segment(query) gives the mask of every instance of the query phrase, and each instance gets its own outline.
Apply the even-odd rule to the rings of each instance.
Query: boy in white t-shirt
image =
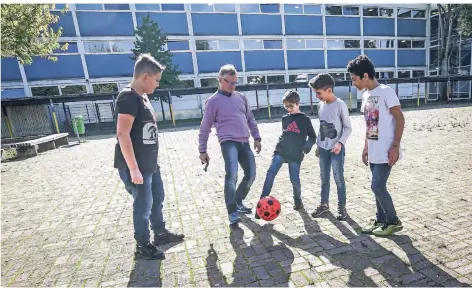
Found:
[[[398,97],[393,89],[387,85],[381,84],[375,79],[375,69],[373,64],[366,55],[361,55],[347,63],[347,69],[350,74],[354,85],[360,90],[364,90],[361,109],[365,116],[366,124],[366,136],[365,145],[362,154],[362,160],[366,166],[370,165],[372,176],[372,183],[371,187],[376,197],[377,215],[376,220],[366,227],[362,229],[363,233],[373,234],[379,236],[390,235],[403,229],[402,223],[397,216],[392,199],[386,187],[387,182],[392,166],[400,159],[400,143],[404,128],[405,122]]]

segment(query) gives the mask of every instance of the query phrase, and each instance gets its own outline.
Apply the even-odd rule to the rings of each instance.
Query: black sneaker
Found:
[[[342,220],[346,219],[348,215],[347,213],[346,206],[344,205],[338,205],[338,213],[336,217],[337,220]]]
[[[143,245],[136,245],[135,257],[137,258],[150,260],[165,259],[165,255],[162,251],[158,250],[155,246],[148,242],[149,243],[147,243]]]
[[[318,217],[327,212],[329,212],[329,205],[325,203],[321,203],[317,208],[311,215],[313,217]]]
[[[295,199],[294,202],[294,210],[298,210],[302,208],[303,206],[302,200],[300,199]]]
[[[243,204],[237,204],[237,212],[245,214],[248,214],[252,213],[252,209],[247,207]]]
[[[153,244],[157,246],[160,245],[167,244],[165,243],[179,242],[183,241],[183,240],[185,236],[182,234],[177,234],[169,232],[167,229],[162,234],[158,235],[159,234],[154,234],[154,240]]]

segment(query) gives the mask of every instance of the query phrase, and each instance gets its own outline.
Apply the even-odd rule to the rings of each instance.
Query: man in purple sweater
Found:
[[[254,180],[256,175],[256,168],[254,155],[249,145],[249,129],[254,141],[254,148],[258,154],[261,150],[261,140],[255,119],[246,98],[241,93],[234,91],[237,84],[237,72],[234,66],[228,64],[221,67],[219,73],[219,90],[206,101],[206,107],[201,124],[199,136],[199,147],[200,157],[202,164],[209,163],[210,158],[207,153],[207,142],[213,124],[215,124],[225,164],[225,171],[226,171],[224,191],[229,220],[230,224],[235,224],[241,221],[239,213],[249,214],[253,211],[244,205],[243,201],[247,195]],[[244,172],[244,177],[238,187],[236,187],[238,172],[238,161]]]

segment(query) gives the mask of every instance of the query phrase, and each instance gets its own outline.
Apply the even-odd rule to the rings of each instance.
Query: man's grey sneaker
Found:
[[[371,220],[371,222],[366,226],[361,229],[361,232],[365,234],[372,234],[373,231],[378,228],[383,226],[384,224],[384,222],[379,221],[375,220]]]
[[[231,225],[237,224],[237,223],[241,222],[241,219],[238,212],[234,212],[228,215],[228,216],[230,224]]]
[[[337,211],[338,213],[336,217],[337,220],[342,220],[346,219],[348,215],[347,213],[346,206],[344,205],[338,205],[338,209]]]
[[[183,234],[179,234],[173,233],[167,230],[167,229],[161,234],[154,234],[154,238],[153,245],[157,245],[156,246],[174,242],[182,242],[185,236]]]
[[[294,210],[298,210],[302,208],[303,207],[303,203],[301,199],[295,199],[294,202]]]
[[[391,235],[402,230],[403,228],[402,223],[397,217],[397,221],[394,223],[390,224],[384,223],[382,226],[378,227],[372,231],[372,234],[376,236],[386,236]]]
[[[143,245],[136,245],[135,257],[141,259],[154,260],[161,259],[165,259],[165,255],[162,251],[158,250],[155,246],[148,242],[149,243],[147,243]]]
[[[243,204],[237,204],[237,210],[239,213],[248,214],[252,213],[252,209],[247,207]]]
[[[317,208],[311,215],[313,217],[318,217],[327,212],[329,212],[329,205],[325,203],[321,203]]]

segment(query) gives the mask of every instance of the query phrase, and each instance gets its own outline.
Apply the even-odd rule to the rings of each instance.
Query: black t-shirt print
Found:
[[[117,120],[119,114],[127,114],[132,115],[135,119],[131,128],[130,135],[136,160],[141,173],[154,173],[157,171],[158,163],[158,129],[154,110],[149,100],[139,95],[136,91],[129,87],[125,87],[119,94],[117,98],[115,112]],[[122,153],[118,140],[115,149],[114,167],[120,169],[128,169],[127,165]]]

